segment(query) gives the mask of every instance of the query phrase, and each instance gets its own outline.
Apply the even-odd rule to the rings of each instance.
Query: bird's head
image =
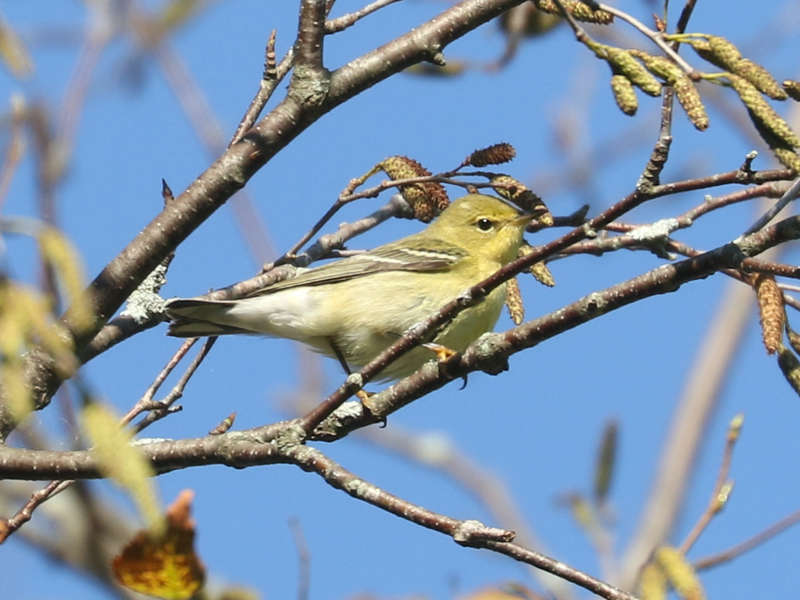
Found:
[[[534,215],[520,213],[517,209],[500,199],[482,194],[469,194],[454,201],[427,227],[431,234],[462,247],[484,258],[504,264],[516,258],[523,236],[523,231]]]

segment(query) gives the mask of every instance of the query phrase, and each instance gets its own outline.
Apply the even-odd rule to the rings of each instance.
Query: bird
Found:
[[[474,284],[481,281],[518,256],[525,228],[532,218],[499,198],[473,193],[455,200],[422,231],[364,252],[311,269],[299,269],[296,277],[267,285],[242,298],[227,300],[212,300],[202,297],[169,299],[164,306],[169,321],[168,336],[193,337],[235,334],[252,334],[296,340],[325,355],[338,359],[348,373],[355,367],[362,367],[393,343],[409,328],[434,313]],[[431,348],[442,358],[442,352],[461,352],[482,334],[494,328],[504,304],[506,292],[504,283],[494,289],[480,302],[462,311],[436,334],[429,346],[414,348],[383,369],[375,379],[381,382],[406,377],[432,358]]]

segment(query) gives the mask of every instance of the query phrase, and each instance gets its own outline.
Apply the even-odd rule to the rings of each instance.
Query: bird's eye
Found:
[[[478,228],[482,231],[486,232],[492,229],[494,223],[490,219],[486,218],[480,218],[476,223]]]

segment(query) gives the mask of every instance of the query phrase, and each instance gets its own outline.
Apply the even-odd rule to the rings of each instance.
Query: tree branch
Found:
[[[440,369],[437,363],[429,362],[414,374],[369,399],[371,415],[364,417],[362,411],[349,421],[340,421],[333,432],[328,422],[315,431],[312,439],[329,440],[341,437],[354,428],[376,422],[411,401],[471,371],[484,369],[495,373],[509,356],[586,322],[644,298],[676,291],[685,283],[706,277],[723,268],[736,268],[746,256],[753,256],[787,240],[800,238],[800,216],[794,216],[741,239],[695,257],[671,264],[666,264],[602,291],[590,294],[554,312],[501,333],[484,335],[471,345],[463,355],[448,363],[447,369]],[[309,420],[305,418],[237,432],[192,439],[139,441],[137,445],[148,458],[157,472],[208,464],[223,464],[240,468],[253,465],[286,462],[279,449],[286,440],[294,442],[305,438]],[[0,478],[19,479],[60,479],[96,478],[100,475],[89,451],[49,451],[14,448],[0,448]],[[368,364],[362,372],[372,373],[381,370],[391,354],[408,342],[409,337],[404,337]],[[504,275],[523,268],[524,259],[519,259],[506,267]],[[433,322],[455,304],[450,303],[429,320]],[[489,279],[485,285],[499,280],[502,270]],[[341,393],[341,388],[330,396],[329,401]]]

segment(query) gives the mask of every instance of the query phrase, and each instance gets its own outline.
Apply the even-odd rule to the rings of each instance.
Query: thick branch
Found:
[[[295,49],[296,56],[295,61],[295,68],[306,68],[313,71],[320,71],[324,69],[323,62],[323,42],[325,30],[326,8],[326,0],[303,0],[301,4],[297,39]]]
[[[135,445],[159,473],[195,466],[218,464],[239,468],[256,465],[262,465],[288,462],[279,449],[281,445],[296,443],[300,438],[292,422],[283,422],[251,430],[229,432],[225,434],[178,440],[141,440]],[[0,449],[0,479],[44,480],[49,479],[91,479],[104,477],[90,451],[63,451],[33,450],[7,447]]]

